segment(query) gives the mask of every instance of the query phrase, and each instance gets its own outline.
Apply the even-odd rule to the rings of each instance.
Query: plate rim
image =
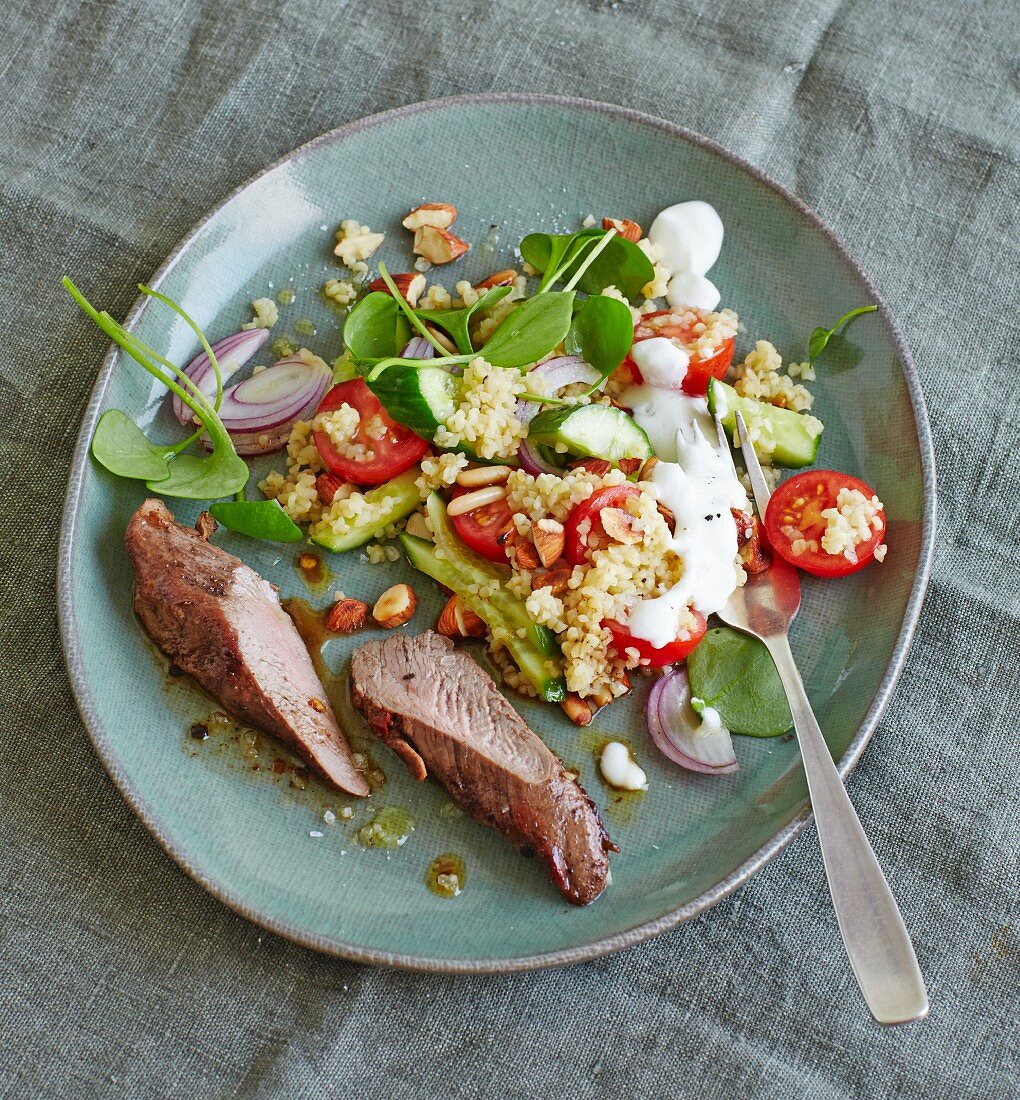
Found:
[[[110,344],[85,409],[72,456],[59,538],[57,570],[57,614],[63,654],[76,704],[92,744],[118,791],[167,855],[198,884],[233,911],[256,924],[295,943],[345,960],[423,972],[477,974],[528,971],[583,962],[638,944],[695,917],[727,897],[785,848],[812,818],[809,806],[718,884],[691,901],[656,918],[581,945],[528,955],[486,959],[452,959],[369,948],[309,931],[262,912],[191,863],[147,803],[137,795],[119,761],[96,710],[79,646],[73,588],[77,520],[88,466],[89,445],[119,350]],[[750,175],[796,209],[828,240],[871,296],[893,339],[909,396],[919,447],[923,487],[923,514],[919,563],[893,652],[867,713],[836,767],[844,783],[872,737],[900,677],[914,636],[930,575],[934,550],[936,511],[936,471],[930,426],[920,380],[906,341],[888,305],[858,261],[823,220],[802,200],[758,167],[709,138],[676,123],[634,109],[584,98],[536,93],[494,92],[450,96],[416,102],[365,116],[321,134],[296,147],[233,188],[179,240],[147,284],[158,289],[198,235],[235,198],[254,183],[283,166],[354,134],[417,114],[459,106],[492,105],[538,105],[588,111],[643,125],[711,152]],[[137,323],[149,299],[140,294],[123,321],[129,330]]]

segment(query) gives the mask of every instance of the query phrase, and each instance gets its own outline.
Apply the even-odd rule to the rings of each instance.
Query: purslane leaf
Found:
[[[849,340],[842,332],[831,335],[823,350],[814,361],[828,375],[838,374],[856,367],[864,359],[864,350],[858,345]]]
[[[587,297],[573,319],[565,343],[566,353],[578,355],[598,371],[602,379],[591,388],[596,388],[621,364],[631,348],[634,332],[632,316],[627,306],[619,300],[601,295]]]
[[[243,489],[249,478],[249,467],[232,449],[226,450],[221,447],[207,456],[192,454],[180,454],[172,461],[168,478],[156,481],[147,481],[147,487],[163,495],[205,501],[233,495]]]
[[[717,710],[723,723],[731,732],[759,737],[777,736],[789,730],[793,723],[785,692],[774,663],[764,644],[751,636],[724,627],[708,630],[701,642],[688,658],[688,673],[692,695]]]
[[[213,517],[226,528],[251,537],[278,542],[296,542],[303,538],[303,532],[284,511],[276,500],[218,502],[212,504],[209,510]]]
[[[112,409],[105,412],[99,420],[91,444],[91,451],[95,459],[110,472],[118,476],[146,481],[154,484],[168,478],[170,471],[167,461],[167,455],[170,449],[152,444],[137,425],[120,410]]]
[[[512,286],[493,287],[480,297],[472,306],[459,309],[436,309],[415,311],[417,317],[441,328],[451,336],[461,354],[470,354],[474,349],[470,338],[469,327],[471,321],[476,315],[480,316],[494,306],[511,292]]]
[[[481,353],[487,361],[496,366],[521,368],[530,365],[551,352],[566,336],[571,326],[574,292],[551,292],[525,300],[514,311],[510,313],[483,347]]]
[[[348,314],[343,327],[343,341],[353,356],[359,360],[390,357],[398,354],[409,339],[410,327],[397,302],[390,294],[380,291],[374,291],[362,299]]]
[[[180,398],[198,417],[211,442],[212,452],[209,456],[178,454],[167,476],[147,480],[146,486],[164,495],[206,500],[232,495],[242,490],[249,477],[248,467],[235,451],[233,444],[215,409],[180,369],[126,330],[107,313],[96,310],[66,276],[62,284],[96,325],[130,355],[149,373],[158,379]],[[194,321],[174,301],[141,285],[142,291],[165,302],[200,335],[200,341],[211,359],[215,360],[207,341]],[[157,363],[163,363],[171,373],[166,373]],[[180,448],[168,448],[169,453]]]
[[[642,289],[654,276],[654,267],[639,247],[632,242],[615,235],[578,282],[578,289],[590,295],[598,294],[608,286],[615,286],[629,299],[640,297]],[[546,277],[552,272],[552,281],[567,280],[574,269],[582,263],[590,242],[596,242],[609,232],[596,226],[568,236],[536,233],[525,237],[520,246],[522,258],[544,275],[540,290],[549,284]]]
[[[860,316],[877,311],[877,305],[869,305],[854,309],[841,316],[832,327],[828,329],[817,327],[812,331],[808,345],[808,359],[811,363],[824,352],[831,339],[838,334],[843,336],[850,324]]]

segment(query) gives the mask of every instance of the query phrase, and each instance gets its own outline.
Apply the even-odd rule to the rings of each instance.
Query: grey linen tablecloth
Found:
[[[1016,8],[1009,0],[973,4],[816,0],[585,3],[469,0],[456,4],[290,0],[43,3],[18,0],[4,8],[0,153],[3,546],[0,966],[0,1093],[41,1096],[972,1097],[1018,1096],[1017,1018],[1020,960],[1017,920],[1018,435],[1018,51]],[[883,1031],[869,1020],[842,953],[812,829],[733,897],[691,923],[623,954],[562,971],[470,979],[385,972],[314,955],[236,917],[176,869],[134,817],[95,758],[65,679],[53,610],[56,530],[72,443],[105,343],[57,288],[69,270],[117,315],[190,225],[249,175],[313,135],[386,107],[436,96],[494,89],[574,94],[645,109],[708,135],[765,169],[809,202],[846,242],[885,293],[913,348],[931,412],[940,477],[939,538],[931,587],[915,645],[889,710],[849,785],[914,936],[934,1007],[926,1024]]]

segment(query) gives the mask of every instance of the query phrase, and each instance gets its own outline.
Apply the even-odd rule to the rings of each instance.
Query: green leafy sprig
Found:
[[[520,247],[522,258],[543,275],[538,290],[539,294],[568,276],[573,268],[577,289],[589,295],[598,295],[609,286],[615,286],[629,300],[640,295],[643,287],[655,277],[653,265],[637,244],[619,237],[614,229],[606,231],[595,226],[571,235],[531,234],[524,238]],[[599,242],[606,242],[596,253]]]
[[[809,340],[808,349],[808,361],[812,363],[823,353],[833,337],[845,335],[846,330],[853,321],[860,316],[877,311],[877,305],[872,304],[867,306],[856,308],[841,316],[831,328],[827,329],[820,327],[814,329]]]
[[[594,295],[587,298],[574,316],[564,345],[567,354],[576,354],[598,371],[601,377],[588,391],[598,389],[624,360],[633,343],[634,327],[630,309],[622,301],[602,295]]]
[[[79,306],[106,335],[170,390],[193,412],[200,425],[197,431],[178,444],[154,444],[122,410],[108,410],[100,419],[90,447],[97,461],[115,475],[145,481],[148,489],[166,496],[206,501],[235,495],[236,500],[215,505],[215,518],[225,526],[251,536],[279,541],[295,541],[303,535],[276,501],[245,501],[244,490],[250,475],[249,467],[239,455],[217,411],[222,397],[222,373],[215,355],[199,325],[174,300],[140,283],[139,291],[166,304],[192,328],[209,359],[216,378],[216,395],[212,403],[183,370],[120,325],[107,311],[96,310],[66,275],[62,284]],[[211,449],[209,454],[184,453],[187,448],[206,435]]]
[[[481,316],[509,294],[512,289],[509,285],[492,288],[478,298],[474,304],[460,309],[446,309],[416,310],[415,315],[422,320],[438,326],[448,333],[455,343],[460,353],[469,354],[474,351],[469,329],[470,323],[475,316]]]
[[[592,243],[584,260],[578,265],[565,289],[561,291],[540,290],[534,297],[525,300],[504,319],[484,345],[484,354],[487,361],[495,366],[521,369],[545,357],[567,338],[574,318],[575,286],[615,238],[614,229],[589,239]],[[467,350],[455,355],[448,354],[427,331],[422,320],[411,308],[380,263],[380,272],[389,287],[396,306],[414,323],[441,353],[437,358],[417,360],[391,355],[378,359],[363,355],[367,369],[364,375],[369,385],[391,366],[417,364],[430,366],[463,365],[475,357],[466,330],[470,316],[464,316],[462,339],[466,341]],[[346,327],[344,336],[348,346],[357,359],[361,352],[379,349],[381,340],[367,338],[370,331],[380,334],[392,327],[367,314],[355,327],[353,348]],[[381,314],[386,307],[375,301],[371,306],[372,312]],[[508,288],[493,288],[503,292],[496,300],[503,298]],[[454,327],[458,329],[462,323],[459,319]],[[371,294],[359,307],[370,301]]]

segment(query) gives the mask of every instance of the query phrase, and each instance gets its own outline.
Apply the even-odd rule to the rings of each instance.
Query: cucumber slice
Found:
[[[457,381],[451,374],[439,367],[417,367],[407,364],[395,364],[367,383],[369,387],[382,404],[391,418],[425,438],[431,439],[436,429],[455,412]]]
[[[482,619],[492,632],[500,628],[505,634],[505,644],[518,666],[546,701],[561,702],[566,696],[559,647],[551,630],[532,621],[523,602],[503,586],[510,572],[488,561],[468,548],[457,536],[441,499],[434,493],[427,499],[426,508],[435,540],[434,544],[405,533],[400,534],[400,541],[411,564],[457,594],[458,600]],[[478,595],[481,588],[489,592],[487,596]]]
[[[718,413],[725,429],[732,436],[736,430],[735,413],[739,409],[749,429],[756,424],[763,441],[755,443],[755,451],[762,462],[790,468],[798,468],[811,465],[815,460],[822,432],[820,423],[816,418],[788,409],[779,408],[752,398],[742,397],[730,386],[713,378],[709,384],[707,395],[709,411],[714,415]]]
[[[420,473],[417,465],[389,481],[366,492],[365,497],[366,503],[373,506],[381,506],[378,512],[372,507],[374,518],[369,521],[354,524],[349,532],[342,536],[329,533],[313,535],[312,541],[327,550],[340,553],[360,547],[382,533],[388,525],[395,523],[409,515],[420,503],[420,494],[415,482]]]
[[[568,453],[580,457],[596,457],[616,462],[624,458],[648,458],[653,454],[647,435],[629,415],[621,409],[600,404],[550,409],[542,413],[531,422],[528,439],[555,449],[557,444],[565,445]]]

